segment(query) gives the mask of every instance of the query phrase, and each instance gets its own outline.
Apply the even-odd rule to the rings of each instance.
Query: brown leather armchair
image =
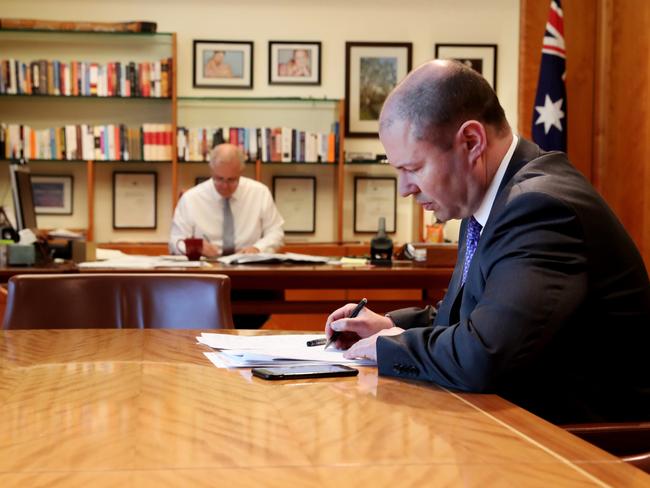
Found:
[[[566,425],[562,426],[565,430],[602,449],[614,455],[644,471],[650,474],[650,422],[626,422],[622,423],[599,423]]]
[[[230,279],[226,275],[154,273],[108,273],[97,274],[16,275],[9,279],[7,303],[3,324],[3,329],[60,329],[83,328],[154,328],[199,329],[233,328],[230,297]]]

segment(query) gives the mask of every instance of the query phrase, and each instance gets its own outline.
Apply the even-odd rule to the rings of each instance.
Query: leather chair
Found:
[[[650,474],[650,422],[624,422],[622,423],[600,423],[563,425],[565,430],[637,467]]]
[[[108,273],[104,274],[76,274],[20,275],[11,277],[8,283],[8,296],[3,325],[3,329],[61,329],[84,328],[154,328],[199,329],[233,328],[230,297],[230,280],[228,276],[179,273]]]

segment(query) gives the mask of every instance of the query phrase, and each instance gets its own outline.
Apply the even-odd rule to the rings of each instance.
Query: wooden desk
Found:
[[[217,273],[228,275],[231,279],[232,290],[263,290],[284,291],[294,289],[324,290],[328,289],[364,289],[419,290],[419,297],[415,299],[391,299],[372,302],[373,310],[379,313],[383,313],[399,308],[432,304],[443,297],[443,289],[448,285],[453,269],[448,267],[418,267],[411,264],[395,265],[391,267],[361,266],[352,267],[328,265],[301,266],[285,265],[251,265],[225,266],[218,263],[211,263],[211,267],[186,269],[182,268],[169,268],[149,270],[80,270],[84,273],[109,272],[172,272]],[[277,300],[233,300],[233,313],[249,313],[253,310],[263,313],[328,313],[341,306],[341,300],[309,300],[283,301]]]
[[[359,377],[289,382],[269,382],[251,378],[248,371],[218,370],[206,360],[191,331],[147,330],[71,330],[63,331],[2,331],[0,342],[0,486],[158,486],[263,486],[288,487],[505,486],[648,486],[650,476],[493,395],[453,394],[429,385],[377,377],[375,368],[363,368]]]

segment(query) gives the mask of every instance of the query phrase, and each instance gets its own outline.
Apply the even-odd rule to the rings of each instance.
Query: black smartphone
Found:
[[[251,373],[255,376],[269,380],[279,380],[309,378],[334,377],[343,376],[354,376],[358,375],[358,370],[344,365],[327,365],[309,365],[301,366],[279,367],[253,368]]]

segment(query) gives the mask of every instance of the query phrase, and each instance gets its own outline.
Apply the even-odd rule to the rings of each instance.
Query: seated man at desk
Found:
[[[169,244],[170,252],[183,255],[183,250],[176,247],[177,240],[192,236],[203,237],[203,254],[206,258],[237,253],[273,252],[283,244],[284,235],[283,227],[284,222],[276,207],[269,189],[264,184],[242,176],[245,166],[244,155],[238,147],[232,144],[224,143],[215,147],[210,154],[209,165],[211,173],[211,178],[186,191],[180,198],[174,213]]]
[[[496,393],[554,423],[650,420],[650,378],[647,359],[650,340],[650,286],[644,263],[633,241],[602,198],[561,152],[544,152],[534,144],[514,135],[494,91],[480,75],[455,61],[432,61],[411,72],[387,98],[380,116],[380,137],[391,165],[398,170],[400,193],[404,196],[413,195],[420,204],[441,219],[462,218],[458,259],[446,295],[437,308],[402,309],[383,316],[366,309],[352,319],[353,303],[332,312],[326,323],[326,336],[339,333],[336,346],[347,349],[346,356],[376,359],[380,374],[429,381],[455,390]]]
[[[244,155],[238,146],[225,143],[215,147],[210,154],[209,165],[211,173],[211,178],[186,191],[179,200],[174,213],[169,244],[170,253],[181,254],[185,251],[177,247],[176,243],[185,237],[195,236],[204,238],[202,254],[207,257],[214,257],[236,253],[246,253],[273,252],[283,244],[284,235],[283,228],[284,221],[278,211],[268,188],[264,184],[242,176],[245,166]],[[259,328],[269,316],[247,316],[234,316],[236,328]],[[233,300],[247,298],[260,298],[259,293],[238,291],[233,293]]]

